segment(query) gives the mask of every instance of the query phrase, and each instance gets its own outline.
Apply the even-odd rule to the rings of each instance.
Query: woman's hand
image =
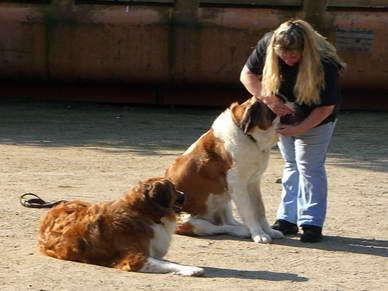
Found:
[[[300,123],[295,125],[291,125],[279,124],[278,128],[276,129],[278,133],[287,136],[293,136],[301,134],[318,125],[327,117],[333,112],[335,105],[324,106],[318,107],[314,109],[307,118]]]
[[[283,101],[278,98],[277,96],[273,95],[274,96],[270,96],[260,97],[260,98],[264,104],[266,104],[275,114],[279,116],[283,116],[288,114],[292,114],[295,112],[285,105]]]

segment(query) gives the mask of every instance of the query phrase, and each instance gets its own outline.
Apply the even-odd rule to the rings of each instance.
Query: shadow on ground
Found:
[[[228,269],[208,267],[203,267],[205,270],[205,277],[210,278],[228,278],[251,279],[259,280],[276,281],[286,281],[301,282],[308,281],[308,279],[304,277],[298,276],[297,274],[285,273],[266,271],[254,271],[242,270]]]
[[[292,238],[287,238],[284,240],[276,240],[275,243],[281,245],[293,247],[304,248],[311,248],[335,252],[341,252],[357,254],[363,254],[376,256],[383,257],[388,257],[388,241],[371,239],[359,238],[344,237],[338,236],[325,236],[321,242],[315,243],[304,243],[300,242],[299,237],[296,236]]]
[[[88,147],[95,150],[142,155],[161,155],[163,150],[184,150],[201,135],[208,130],[212,122],[223,109],[217,108],[143,107],[139,106],[80,103],[63,103],[23,102],[1,103],[0,110],[1,119],[0,134],[0,144],[48,147]],[[375,171],[388,172],[388,113],[382,112],[342,112],[329,151],[328,157],[336,158],[336,165],[343,167],[358,168],[363,168]]]

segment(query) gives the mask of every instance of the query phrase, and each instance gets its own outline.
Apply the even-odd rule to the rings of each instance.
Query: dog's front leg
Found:
[[[172,273],[185,276],[202,276],[204,272],[202,268],[190,266],[186,266],[173,263],[166,261],[153,258],[149,257],[150,258],[147,258],[143,267],[138,270],[139,272],[152,273]]]
[[[202,268],[190,266],[186,266],[173,263],[160,259],[149,257],[147,258],[140,254],[126,257],[112,265],[112,267],[125,271],[130,271],[148,273],[172,273],[185,276],[199,276],[203,275],[204,271]]]
[[[224,223],[229,225],[240,226],[244,226],[245,228],[245,225],[240,222],[236,220],[233,214],[232,206],[232,202],[230,200],[225,206],[221,214],[222,214],[222,218]]]
[[[236,206],[239,213],[245,224],[248,228],[251,234],[251,236],[254,242],[263,243],[269,243],[272,241],[271,236],[264,232],[259,222],[263,215],[260,212],[260,203],[257,196],[252,193],[248,192],[248,182],[249,178],[243,177],[237,173],[238,171],[231,170],[227,175],[229,190],[230,194]]]
[[[262,176],[258,175],[260,176],[255,176],[250,182],[248,186],[248,191],[250,196],[253,196],[257,198],[255,198],[256,206],[256,210],[259,216],[259,220],[258,220],[261,227],[266,234],[270,235],[271,238],[284,238],[284,235],[279,231],[272,229],[267,220],[266,215],[265,207],[263,202],[262,197],[260,186],[261,185],[260,181]]]

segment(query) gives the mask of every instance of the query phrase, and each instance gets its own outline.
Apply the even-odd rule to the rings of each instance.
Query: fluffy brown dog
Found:
[[[167,252],[176,226],[176,212],[183,204],[183,193],[176,190],[174,186],[168,179],[160,178],[152,178],[136,186],[120,199],[116,201],[94,204],[78,201],[64,202],[51,209],[42,219],[39,231],[39,248],[42,253],[55,258],[112,267],[127,271],[162,273],[172,272],[177,274],[189,276],[197,276],[203,274],[203,269],[196,267],[184,266],[160,260]]]

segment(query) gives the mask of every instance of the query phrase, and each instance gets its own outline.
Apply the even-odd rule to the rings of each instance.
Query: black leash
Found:
[[[47,202],[42,199],[37,195],[33,193],[27,192],[29,193],[25,193],[20,196],[20,202],[22,206],[32,208],[51,208],[58,204],[64,202],[68,202],[65,200],[57,200],[49,202]],[[34,197],[32,198],[27,198],[29,197]]]

